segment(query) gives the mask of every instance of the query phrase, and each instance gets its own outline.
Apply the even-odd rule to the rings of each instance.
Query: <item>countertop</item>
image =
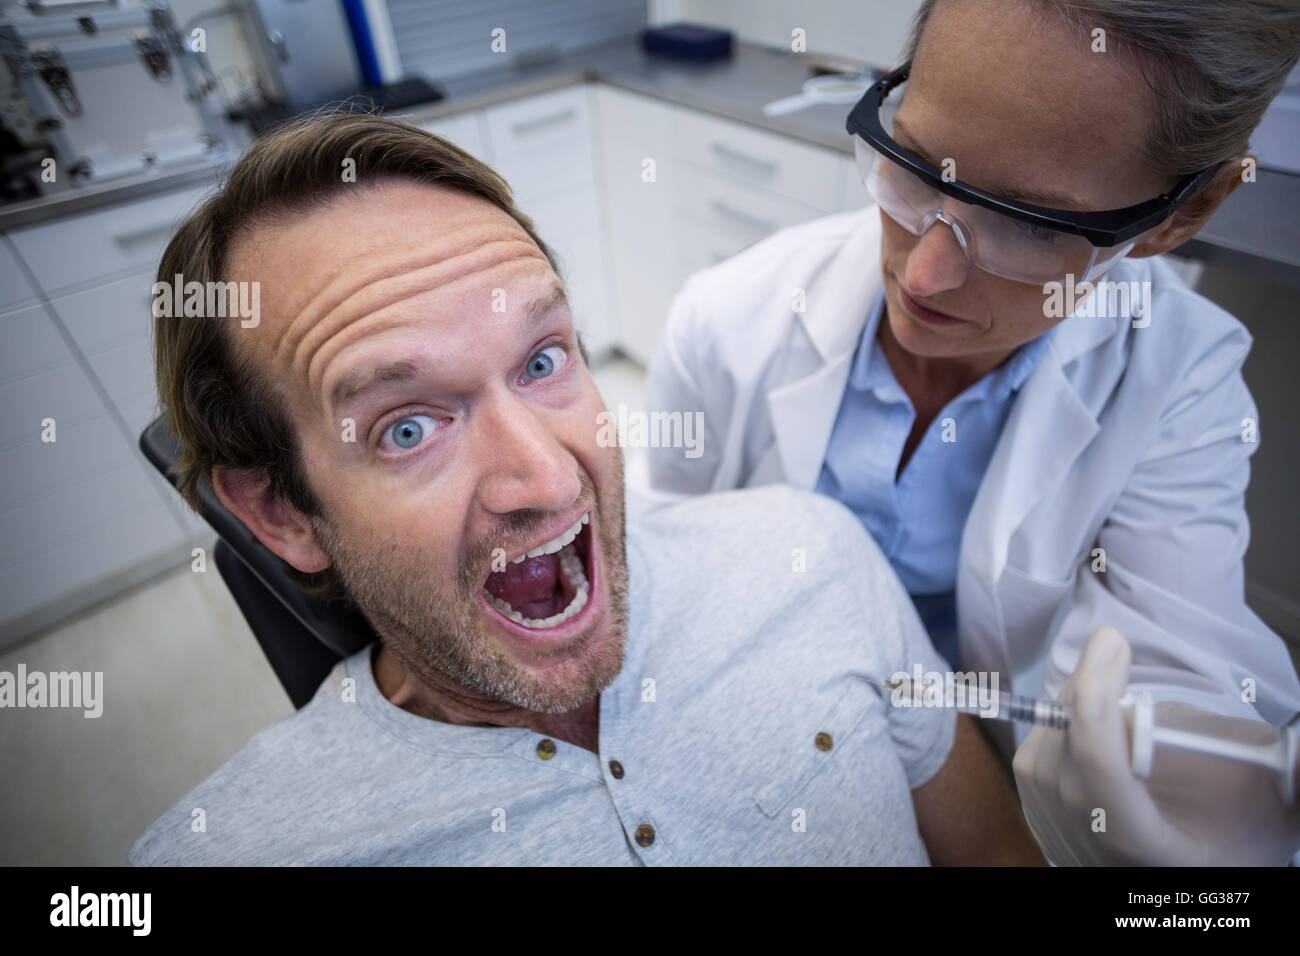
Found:
[[[512,67],[435,80],[447,97],[437,103],[402,111],[402,115],[424,121],[586,81],[595,81],[707,112],[851,155],[851,144],[843,125],[849,107],[823,104],[772,118],[761,112],[764,104],[796,93],[809,75],[810,58],[738,42],[730,59],[699,64],[646,54],[635,36],[563,55],[546,63]],[[1300,288],[1300,224],[1295,214],[1300,208],[1300,176],[1260,167],[1255,182],[1240,185],[1197,236],[1175,252]],[[138,197],[179,188],[219,184],[235,156],[222,161],[197,163],[0,207],[0,232]]]

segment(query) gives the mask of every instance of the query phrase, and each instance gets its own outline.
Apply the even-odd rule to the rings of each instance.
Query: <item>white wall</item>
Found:
[[[648,0],[648,16],[652,24],[685,21],[730,29],[742,40],[789,49],[792,30],[797,27],[805,31],[808,52],[830,55],[881,68],[896,64],[913,16],[920,5],[919,0],[750,0]]]

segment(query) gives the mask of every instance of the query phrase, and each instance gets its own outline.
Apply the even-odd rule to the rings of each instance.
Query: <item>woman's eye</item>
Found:
[[[394,422],[385,432],[381,444],[388,442],[401,449],[410,449],[416,447],[439,427],[439,423],[427,415],[411,415]]]
[[[1057,233],[1053,230],[1033,224],[1017,220],[1015,221],[1020,230],[1033,238],[1050,244],[1056,240]]]
[[[565,366],[568,357],[564,349],[558,346],[552,346],[538,352],[530,359],[526,369],[527,375],[533,379],[539,379],[547,377]]]

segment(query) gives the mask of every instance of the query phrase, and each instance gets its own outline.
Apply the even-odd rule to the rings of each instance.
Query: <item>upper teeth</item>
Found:
[[[586,513],[568,529],[556,537],[530,550],[514,559],[512,563],[520,563],[526,559],[557,552],[573,541],[581,530],[583,525],[589,522],[590,513]]]

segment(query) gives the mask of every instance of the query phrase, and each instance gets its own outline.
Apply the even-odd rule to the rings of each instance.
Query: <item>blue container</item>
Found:
[[[642,47],[650,53],[666,55],[689,60],[707,60],[727,58],[732,54],[732,33],[728,31],[682,23],[677,23],[645,30],[642,34]]]

